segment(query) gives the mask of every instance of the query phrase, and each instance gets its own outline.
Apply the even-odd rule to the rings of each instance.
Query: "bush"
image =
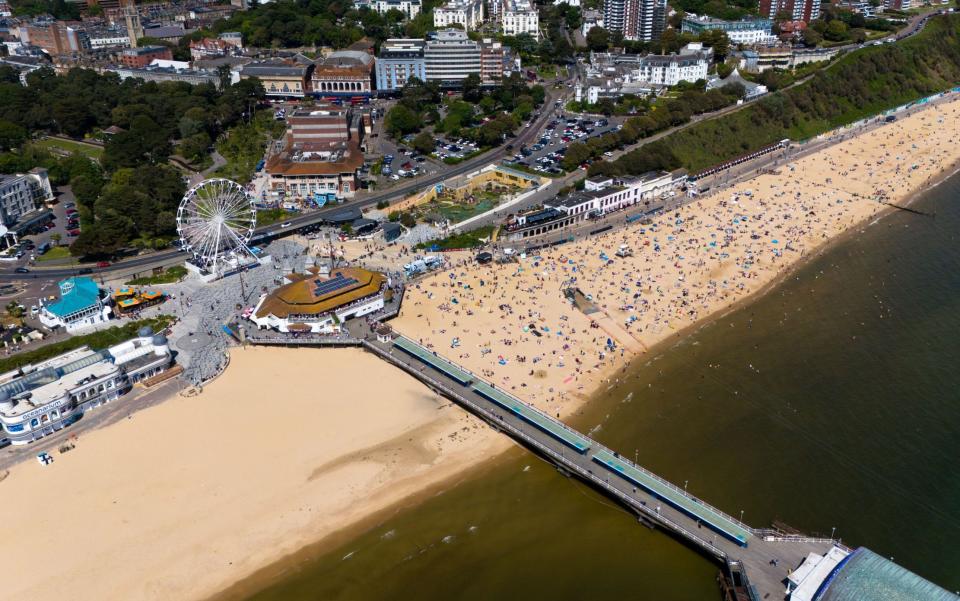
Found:
[[[84,335],[74,336],[62,341],[46,345],[31,351],[18,353],[10,357],[0,359],[0,373],[10,371],[25,365],[37,363],[86,345],[93,349],[99,350],[130,339],[136,336],[140,328],[144,326],[150,326],[156,333],[165,329],[173,322],[173,317],[168,315],[161,315],[154,318],[128,322],[121,326],[115,326],[105,330]]]

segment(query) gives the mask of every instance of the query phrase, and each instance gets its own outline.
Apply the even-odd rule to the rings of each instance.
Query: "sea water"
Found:
[[[759,527],[776,522],[810,533],[838,537],[851,546],[864,545],[951,590],[960,589],[960,274],[960,177],[953,177],[911,205],[936,217],[899,212],[868,225],[813,259],[768,294],[643,360],[570,422],[603,442],[729,513]],[[719,599],[715,565],[663,533],[645,528],[616,504],[526,452],[516,449],[469,479],[357,536],[340,548],[298,564],[282,580],[252,596],[255,600],[492,599]]]

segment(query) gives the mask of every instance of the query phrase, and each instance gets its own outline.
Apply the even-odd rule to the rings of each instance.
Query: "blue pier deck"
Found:
[[[753,534],[742,525],[722,513],[679,490],[672,485],[639,468],[608,451],[602,449],[593,454],[592,460],[635,484],[665,502],[741,546],[746,546]]]
[[[737,565],[743,579],[743,587],[751,599],[782,598],[787,574],[798,566],[811,552],[823,555],[837,542],[830,539],[808,537],[766,529],[753,529],[662,478],[620,456],[597,442],[488,382],[481,377],[405,337],[374,341],[371,332],[362,337],[364,347],[409,373],[527,447],[535,450],[566,474],[586,481],[631,509],[645,522],[659,526],[727,566]]]
[[[465,386],[470,384],[474,379],[473,375],[450,362],[432,353],[409,339],[403,337],[399,337],[393,341],[394,346],[411,355],[431,367],[443,373],[456,381],[460,384]]]
[[[526,422],[535,426],[580,453],[584,453],[592,446],[588,439],[522,402],[482,381],[475,381],[472,387],[475,391],[484,397],[520,417]]]

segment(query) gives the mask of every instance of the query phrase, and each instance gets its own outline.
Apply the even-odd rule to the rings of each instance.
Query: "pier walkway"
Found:
[[[419,379],[432,388],[486,421],[495,429],[507,434],[554,464],[564,474],[581,478],[633,510],[642,522],[660,527],[682,541],[720,562],[728,573],[734,573],[739,600],[785,599],[786,576],[811,553],[826,554],[836,541],[787,534],[771,529],[756,529],[727,514],[510,394],[470,371],[402,336],[377,340],[367,328],[353,335],[363,339],[364,347]]]

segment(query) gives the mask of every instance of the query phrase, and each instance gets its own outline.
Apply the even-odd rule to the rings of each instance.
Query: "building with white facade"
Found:
[[[671,193],[675,187],[675,177],[669,172],[652,172],[637,177],[609,178],[594,178],[589,189],[579,192],[544,203],[545,207],[554,208],[568,215],[598,216],[640,204],[650,205],[653,201]]]
[[[453,29],[432,32],[426,42],[424,55],[425,61],[425,72],[427,80],[437,82],[444,87],[458,87],[462,85],[464,79],[472,74],[481,75],[481,49],[479,43],[470,39],[464,31]]]
[[[690,43],[683,48],[679,54],[664,55],[648,55],[641,58],[635,74],[638,81],[660,86],[674,86],[681,82],[694,82],[698,80],[706,80],[711,59],[711,53],[705,52],[701,43]]]
[[[388,39],[381,46],[375,63],[376,83],[377,90],[383,92],[394,92],[404,87],[410,79],[415,78],[426,82],[425,60],[424,55],[426,43],[423,39]]]
[[[417,16],[421,12],[422,6],[421,0],[354,0],[354,8],[359,9],[367,8],[380,14],[384,14],[391,10],[397,10],[404,14],[407,19],[411,19]]]
[[[517,36],[523,34],[528,34],[534,37],[539,37],[539,20],[537,8],[530,0],[504,0],[500,21],[503,35],[510,36]]]
[[[122,47],[129,46],[130,42],[126,29],[115,28],[117,29],[87,29],[87,35],[92,49],[97,49],[113,47]]]
[[[583,12],[581,28],[580,27],[581,34],[585,39],[590,30],[596,27],[604,28],[603,17],[601,11],[587,10]]]
[[[0,175],[0,224],[10,229],[21,229],[27,225],[35,212],[39,217],[39,210],[43,207],[43,203],[54,199],[54,197],[47,171],[42,168],[36,168],[25,174]]]
[[[484,19],[484,0],[450,0],[443,5],[434,9],[433,14],[434,27],[445,28],[455,24],[460,24],[468,31],[477,29]]]
[[[640,176],[619,178],[595,177],[586,181],[584,190],[545,202],[543,208],[513,217],[507,224],[501,238],[515,241],[556,231],[605,214],[635,207],[644,213],[655,213],[663,208],[663,198],[674,195],[688,179],[685,169],[671,173],[663,172],[651,172]]]
[[[104,302],[105,295],[90,277],[75,277],[58,282],[60,299],[49,303],[41,300],[39,318],[42,324],[50,328],[62,327],[71,333],[91,328],[108,320],[112,310]]]
[[[313,267],[301,274],[290,274],[285,277],[285,284],[272,292],[261,297],[249,318],[261,329],[271,329],[288,333],[334,334],[340,332],[343,324],[348,319],[360,317],[379,311],[384,307],[384,296],[388,286],[388,278],[380,273],[358,268],[336,268],[327,276],[321,274],[319,268]]]
[[[132,339],[106,349],[96,351],[84,346],[36,364],[23,365],[16,370],[0,375],[0,445],[25,445],[57,431],[79,420],[85,412],[115,400],[129,391],[136,382],[156,376],[171,367],[172,357],[166,337],[145,327]]]
[[[777,39],[772,33],[773,20],[764,18],[746,19],[739,21],[727,21],[710,17],[688,14],[682,20],[681,32],[698,35],[706,31],[717,30],[725,32],[731,43],[736,44],[751,45],[772,43]]]

